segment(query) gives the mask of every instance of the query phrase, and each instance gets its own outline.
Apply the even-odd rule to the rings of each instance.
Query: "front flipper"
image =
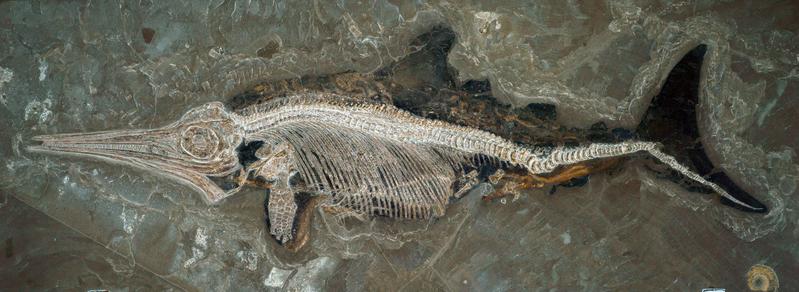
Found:
[[[253,152],[257,161],[252,162],[249,174],[254,177],[247,179],[270,189],[269,194],[265,203],[266,223],[272,237],[279,243],[291,251],[296,251],[303,247],[308,241],[311,220],[313,212],[319,201],[319,197],[313,197],[306,190],[305,182],[294,168],[294,163],[292,159],[292,150],[287,143],[262,143],[260,147]]]
[[[267,205],[268,221],[271,235],[280,243],[284,244],[289,241],[294,237],[294,232],[293,227],[297,211],[297,205],[295,201],[295,194],[287,188],[278,187],[271,189],[268,199]]]
[[[293,192],[286,188],[272,188],[266,203],[267,226],[270,230],[270,235],[280,244],[285,247],[290,251],[295,252],[305,246],[310,238],[310,227],[315,209],[324,200],[324,196],[311,196],[311,194],[306,192]]]

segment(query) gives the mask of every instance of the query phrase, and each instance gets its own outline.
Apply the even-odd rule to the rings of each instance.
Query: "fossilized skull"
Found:
[[[158,171],[200,190],[208,202],[214,203],[229,195],[207,177],[227,176],[240,168],[235,148],[241,143],[243,135],[235,114],[229,113],[220,102],[212,102],[190,110],[177,121],[164,127],[148,130],[117,130],[97,132],[37,136],[32,139],[42,141],[41,145],[30,146],[28,150],[40,152],[52,152],[92,157],[135,166],[145,169]]]

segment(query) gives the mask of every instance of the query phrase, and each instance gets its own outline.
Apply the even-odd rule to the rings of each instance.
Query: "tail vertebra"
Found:
[[[603,143],[596,143],[584,146],[572,147],[554,147],[545,160],[534,166],[529,164],[527,169],[534,173],[547,172],[551,171],[560,166],[574,164],[594,159],[616,157],[635,153],[641,151],[647,152],[676,171],[697,182],[705,186],[710,188],[721,196],[729,201],[754,212],[764,212],[767,208],[759,206],[753,206],[742,201],[729,194],[722,188],[716,184],[707,180],[678,162],[673,156],[663,153],[659,148],[658,144],[653,142],[628,141],[624,142],[609,144]]]

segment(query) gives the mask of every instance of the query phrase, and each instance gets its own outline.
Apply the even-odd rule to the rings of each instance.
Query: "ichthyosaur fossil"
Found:
[[[248,184],[270,189],[266,205],[270,233],[278,242],[296,250],[305,244],[311,207],[320,206],[327,211],[369,216],[374,215],[408,219],[423,219],[443,216],[450,199],[462,196],[475,184],[480,168],[487,165],[499,170],[495,175],[513,177],[521,182],[520,187],[533,187],[564,182],[600,169],[587,163],[598,159],[619,157],[639,152],[647,153],[684,176],[710,189],[724,199],[743,209],[755,212],[765,212],[765,206],[736,198],[723,188],[692,171],[661,150],[658,143],[632,140],[613,143],[595,143],[573,146],[523,145],[483,130],[417,116],[379,99],[358,97],[324,90],[307,90],[274,95],[246,105],[234,105],[212,102],[189,110],[178,120],[161,128],[141,130],[117,130],[87,133],[44,135],[32,138],[40,144],[27,147],[30,151],[76,155],[102,159],[156,171],[196,189],[207,203],[216,204]]]

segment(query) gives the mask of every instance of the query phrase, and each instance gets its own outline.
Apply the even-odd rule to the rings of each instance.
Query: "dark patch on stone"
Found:
[[[257,150],[263,146],[264,142],[259,140],[258,140],[248,142],[247,144],[244,140],[236,149],[239,163],[245,168],[250,164],[254,162],[258,161],[258,158],[255,154]]]
[[[706,49],[706,45],[700,45],[685,55],[669,74],[659,94],[654,97],[638,128],[637,133],[641,140],[660,142],[664,145],[664,150],[690,169],[726,190],[732,196],[755,207],[763,207],[762,211],[748,209],[734,204],[725,198],[721,202],[745,211],[756,212],[766,212],[765,206],[739,187],[724,173],[716,169],[704,150],[700,137],[697,119],[696,110],[699,100],[699,87],[701,76],[701,69]],[[711,193],[711,190],[681,175],[676,170],[669,170],[668,178],[694,191]]]
[[[263,47],[259,49],[258,49],[256,53],[258,57],[267,59],[271,58],[274,54],[278,52],[280,47],[279,43],[273,40],[271,40]]]
[[[567,187],[565,188],[581,187],[587,184],[590,180],[590,175],[585,175],[587,176],[582,176],[573,178],[565,182],[561,183],[557,185],[553,185],[550,189],[548,193],[550,195],[554,195],[557,191],[558,187]]]
[[[226,107],[233,110],[240,109],[244,108],[253,104],[257,102],[257,100],[261,99],[262,95],[252,91],[245,91],[245,92],[235,95],[229,98],[225,103]]]
[[[412,113],[418,116],[432,119],[449,121],[450,105],[432,100],[430,95],[420,91],[410,90],[405,90],[396,94],[393,99],[393,105],[399,108]]]
[[[461,90],[469,93],[476,94],[487,94],[491,92],[491,83],[487,80],[468,80],[461,86]]]
[[[305,187],[305,182],[302,178],[300,174],[296,172],[294,173],[288,177],[288,185],[293,189],[300,189]]]
[[[255,140],[248,143],[242,142],[236,149],[239,162],[245,170],[251,163],[258,161],[258,159],[255,154],[258,149],[263,146],[264,142]],[[241,186],[239,183],[239,172],[234,172],[225,176],[205,176],[211,181],[220,188],[225,191],[229,191]],[[253,182],[262,184],[266,183],[264,179],[259,177],[253,177],[253,173],[249,173],[247,179]]]
[[[559,184],[559,186],[566,187],[580,187],[586,185],[589,181],[591,176],[587,175],[585,176],[577,177],[570,180],[566,182]]]
[[[414,89],[421,89],[426,88],[432,91],[442,88],[454,88],[453,76],[454,70],[447,64],[447,57],[456,39],[456,35],[454,31],[446,27],[439,26],[434,28],[418,37],[410,43],[410,48],[418,47],[420,49],[397,62],[379,70],[377,76],[391,76],[393,81],[401,85],[405,88]]]
[[[627,141],[635,138],[635,134],[634,132],[627,129],[621,128],[615,128],[611,130],[611,134],[615,139],[615,141]]]
[[[146,44],[150,44],[152,41],[154,37],[156,32],[154,29],[150,28],[142,28],[141,33],[142,31],[142,36]]]
[[[586,135],[586,140],[597,143],[609,143],[616,142],[616,140],[613,136],[609,134],[609,130],[607,126],[604,122],[598,122],[590,126]]]
[[[547,104],[531,103],[526,106],[526,111],[533,116],[539,119],[546,120],[550,120],[554,121],[557,117],[557,113],[555,105]]]
[[[603,122],[598,122],[593,124],[588,128],[592,131],[600,131],[604,132],[608,130],[608,129],[607,125]]]
[[[480,164],[478,170],[478,175],[477,177],[478,181],[483,182],[488,181],[490,176],[494,174],[500,169],[502,165],[495,164],[491,163],[483,163],[485,164]]]

